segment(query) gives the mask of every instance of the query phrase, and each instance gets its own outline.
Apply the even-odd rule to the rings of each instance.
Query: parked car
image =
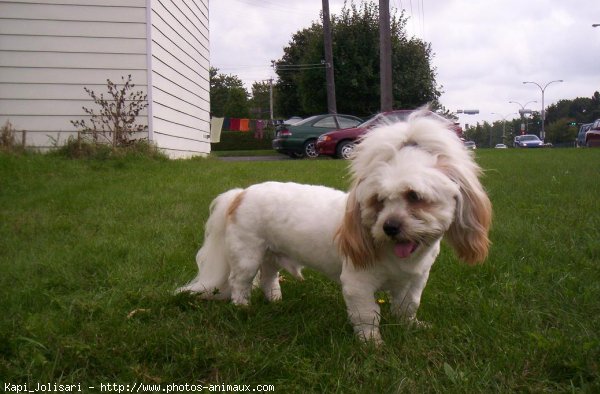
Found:
[[[473,141],[464,141],[464,147],[469,150],[475,150],[476,148],[476,143]]]
[[[594,123],[589,123],[581,125],[576,139],[576,146],[578,147],[582,147],[586,146],[586,134],[590,129],[593,124]]]
[[[529,134],[521,135],[514,138],[514,147],[519,148],[539,148],[544,147],[544,143],[540,140],[538,136]]]
[[[292,125],[297,123],[303,119],[304,118],[302,118],[298,116],[292,116],[292,117],[284,121],[283,124],[285,124]]]
[[[495,149],[506,149],[508,148],[506,144],[496,144],[495,147]]]
[[[317,138],[322,134],[332,130],[354,127],[363,122],[362,119],[351,115],[346,115],[338,114],[334,115],[330,114],[316,115],[300,121],[292,125],[284,124],[280,126],[276,129],[275,139],[272,142],[273,148],[280,153],[288,155],[295,158],[300,157],[306,157],[313,158],[318,156],[315,145]]]
[[[353,128],[331,131],[320,136],[317,141],[316,147],[319,155],[324,155],[342,159],[348,159],[353,151],[358,139],[364,134],[378,125],[405,120],[415,110],[397,110],[387,112],[379,113],[363,123]],[[453,124],[452,127],[458,136],[462,135],[462,129],[457,124]],[[430,116],[439,118],[449,122],[448,120],[430,111]]]
[[[590,147],[600,147],[600,119],[596,119],[593,123],[589,130],[586,132],[585,137],[585,146]]]

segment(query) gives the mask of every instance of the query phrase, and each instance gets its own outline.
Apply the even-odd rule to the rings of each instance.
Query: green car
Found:
[[[325,114],[323,115],[316,115],[305,119],[292,125],[284,124],[277,128],[275,138],[272,142],[273,148],[280,153],[288,155],[294,158],[304,157],[315,158],[318,154],[315,146],[317,138],[322,134],[332,130],[342,129],[356,126],[363,121],[359,118],[351,115],[333,114]]]

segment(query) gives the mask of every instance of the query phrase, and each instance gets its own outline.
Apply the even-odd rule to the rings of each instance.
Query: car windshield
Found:
[[[303,125],[307,123],[309,123],[315,120],[320,115],[316,115],[309,117],[305,119],[293,124],[295,126]]]
[[[374,116],[370,119],[362,123],[357,127],[366,128],[382,124],[387,124],[394,123],[400,121],[405,121],[410,115],[413,111],[406,110],[404,111],[399,111],[387,113],[381,113]],[[432,112],[430,112],[427,116],[433,117],[444,122],[450,121],[444,117]]]
[[[340,129],[348,128],[357,126],[362,121],[356,119],[348,118],[342,116],[338,116],[337,118]]]
[[[366,121],[359,125],[359,127],[365,128],[376,125],[388,123],[393,123],[399,121],[405,120],[410,114],[410,112],[394,112],[390,113],[384,114],[381,113],[374,116],[370,119]]]
[[[520,138],[520,141],[539,141],[539,138],[537,136],[533,135],[525,135]]]

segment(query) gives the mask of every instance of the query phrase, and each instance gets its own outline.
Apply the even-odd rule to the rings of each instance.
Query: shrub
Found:
[[[7,152],[15,152],[24,150],[24,146],[16,142],[15,130],[11,122],[7,120],[0,130],[0,150]]]
[[[107,78],[107,88],[110,99],[105,99],[102,93],[98,96],[95,92],[86,87],[83,88],[100,108],[99,114],[90,108],[82,107],[90,117],[91,124],[84,120],[70,121],[78,129],[78,140],[82,140],[82,135],[91,137],[92,142],[96,143],[100,142],[109,143],[114,147],[121,146],[126,146],[132,143],[134,134],[147,131],[147,125],[136,124],[136,119],[140,112],[148,106],[147,97],[142,91],[131,91],[136,85],[132,83],[131,74],[126,79],[122,77],[122,88]]]
[[[15,145],[14,129],[13,128],[12,124],[7,120],[0,130],[0,146],[3,148],[9,148]]]
[[[146,139],[142,139],[134,140],[126,146],[120,146],[114,147],[111,145],[89,141],[83,141],[70,136],[66,143],[55,150],[56,154],[62,156],[73,159],[77,159],[82,158],[86,159],[105,160],[116,158],[133,157],[144,157],[162,160],[168,159],[166,155],[155,145],[151,143]]]
[[[225,131],[221,132],[221,142],[211,144],[211,150],[214,151],[248,150],[263,150],[272,149],[273,130],[266,129],[263,139],[256,139],[253,132]]]

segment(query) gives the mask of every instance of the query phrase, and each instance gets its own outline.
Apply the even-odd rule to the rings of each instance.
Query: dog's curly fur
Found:
[[[431,267],[439,253],[441,239],[445,237],[460,259],[470,264],[481,262],[486,258],[489,246],[488,232],[491,222],[491,204],[479,181],[481,170],[447,123],[428,115],[429,111],[423,110],[412,114],[407,121],[383,126],[369,132],[358,144],[351,162],[352,185],[348,193],[321,186],[268,182],[226,192],[216,198],[210,206],[211,213],[206,225],[205,241],[196,258],[199,269],[197,277],[178,291],[197,292],[210,299],[230,299],[237,305],[247,305],[253,281],[260,270],[259,283],[267,299],[274,301],[281,298],[278,272],[282,267],[300,279],[303,266],[316,269],[341,284],[348,314],[358,336],[365,340],[381,341],[379,329],[379,307],[374,298],[374,291],[385,290],[390,291],[393,313],[409,321],[416,321],[416,314]]]

